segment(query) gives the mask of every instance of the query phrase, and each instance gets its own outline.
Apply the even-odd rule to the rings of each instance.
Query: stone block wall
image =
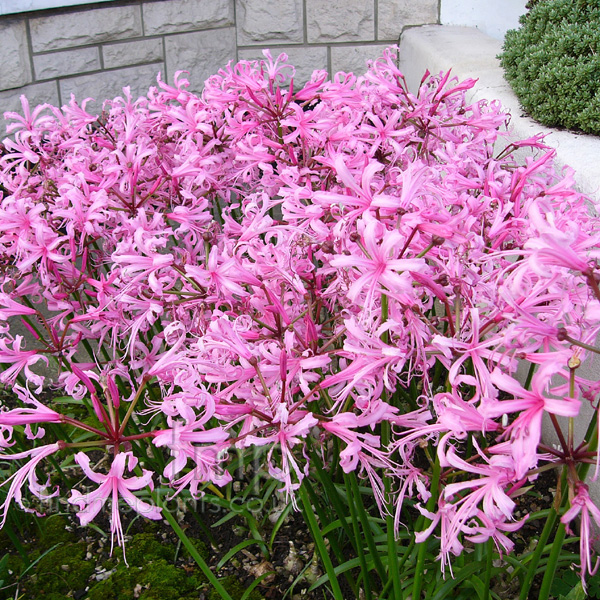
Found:
[[[274,56],[284,51],[297,68],[296,81],[304,84],[314,69],[364,72],[366,59],[377,57],[385,46],[396,43],[404,27],[439,22],[438,0],[279,0],[120,0],[68,8],[28,12],[0,17],[0,115],[9,110],[20,110],[20,95],[25,94],[32,105],[48,102],[59,106],[67,102],[73,93],[79,101],[88,97],[95,98],[94,109],[98,109],[102,100],[122,93],[122,86],[129,85],[134,96],[145,93],[160,71],[164,80],[171,82],[176,70],[188,70],[192,90],[199,91],[205,79],[231,60],[262,58],[262,49],[270,48]]]

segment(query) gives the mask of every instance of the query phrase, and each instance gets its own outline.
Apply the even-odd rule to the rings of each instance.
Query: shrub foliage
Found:
[[[500,57],[507,78],[523,107],[532,117],[547,126],[566,128],[594,134],[600,134],[600,3],[587,0],[540,0],[533,4],[530,11],[521,18],[521,28],[507,32],[503,52]]]

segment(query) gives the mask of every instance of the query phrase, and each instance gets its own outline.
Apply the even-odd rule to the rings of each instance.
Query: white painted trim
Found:
[[[5,15],[31,11],[42,10],[88,4],[98,2],[108,2],[114,0],[0,0],[0,15]]]

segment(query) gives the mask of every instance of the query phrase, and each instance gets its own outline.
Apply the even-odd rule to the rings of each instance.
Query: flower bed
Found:
[[[5,140],[1,166],[0,249],[2,253],[0,362],[6,365],[0,381],[13,387],[22,405],[0,412],[3,460],[15,464],[4,485],[2,524],[13,502],[28,510],[22,490],[26,485],[41,504],[59,491],[35,476],[37,466],[52,461],[82,524],[89,524],[111,498],[111,539],[123,546],[120,499],[147,519],[167,518],[223,599],[229,597],[170,513],[164,491],[232,506],[249,495],[233,493],[233,475],[252,466],[258,482],[282,492],[290,508],[302,509],[326,575],[314,585],[328,584],[335,598],[343,597],[337,577],[343,574],[355,595],[399,598],[405,587],[417,599],[424,589],[441,597],[482,571],[484,590],[495,574],[492,557],[513,551],[509,536],[527,521],[514,518],[520,499],[539,472],[564,466],[557,501],[542,515],[549,523],[532,557],[511,563],[525,599],[542,559],[555,566],[569,564],[574,556],[560,553],[563,543],[580,543],[582,577],[592,570],[590,516],[600,522],[600,513],[589,498],[585,476],[598,442],[595,418],[583,444],[574,443],[572,425],[563,433],[556,417],[576,418],[583,403],[595,403],[598,382],[580,376],[578,369],[591,353],[600,322],[597,268],[598,223],[569,173],[557,176],[549,150],[537,136],[494,150],[508,117],[498,102],[464,102],[473,80],[458,83],[445,74],[424,77],[417,92],[411,94],[390,50],[361,76],[318,72],[298,91],[285,56],[231,66],[209,79],[201,97],[188,92],[181,72],[172,86],[162,82],[137,101],[127,94],[106,103],[101,115],[90,114],[73,99],[63,110],[47,106],[10,115],[15,140]],[[65,399],[49,408],[35,397],[47,382],[34,366],[55,361]],[[562,442],[558,450],[540,440],[543,414],[550,415]],[[433,575],[432,559],[438,558],[442,574],[467,547],[469,560],[457,558],[452,581]],[[563,539],[579,513],[583,516],[579,539]],[[12,327],[20,319],[36,341],[26,344]],[[531,366],[524,386],[515,379],[519,360]],[[555,569],[547,568],[539,597],[548,596]],[[535,152],[523,164],[514,157],[523,147]],[[559,518],[563,520],[549,549],[545,544]]]

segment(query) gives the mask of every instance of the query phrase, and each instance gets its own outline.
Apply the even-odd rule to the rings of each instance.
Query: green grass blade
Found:
[[[378,574],[382,582],[387,581],[386,573],[380,558],[371,529],[371,524],[367,513],[363,503],[355,473],[351,473],[347,476],[349,480],[352,492],[351,501],[355,502],[357,513],[362,526],[364,537],[374,562]],[[357,542],[361,539],[357,537]]]
[[[489,600],[491,577],[493,564],[494,548],[494,543],[492,537],[485,543],[486,549],[486,565],[485,578],[483,584],[483,595],[482,600]]]
[[[211,584],[216,592],[221,596],[222,600],[233,600],[217,578],[212,572],[209,567],[201,556],[196,548],[179,525],[177,521],[168,510],[165,505],[160,499],[158,495],[154,495],[158,505],[162,508],[163,516],[168,522],[187,550],[196,563],[200,568]]]
[[[559,526],[552,545],[552,549],[547,563],[538,597],[538,600],[547,600],[550,593],[550,589],[556,573],[556,568],[559,560],[566,532],[566,527],[562,522]]]
[[[412,596],[413,599],[420,599],[424,572],[425,570],[424,566],[428,540],[425,540],[418,544],[417,566],[413,583]],[[428,511],[433,512],[437,501],[441,469],[439,456],[436,451],[436,456],[431,481],[431,496],[428,501],[426,507]],[[426,529],[431,520],[425,518],[422,531]]]
[[[27,551],[22,544],[19,538],[15,533],[10,522],[6,521],[4,528],[4,531],[11,541],[13,545],[23,560],[25,565],[28,566],[30,565],[29,555]]]
[[[321,499],[315,491],[306,477],[303,482],[303,487],[305,487],[309,498],[313,504],[318,517],[321,523],[328,523],[337,516],[329,503],[324,507],[320,501]],[[330,544],[331,550],[339,563],[346,561],[346,549],[341,547],[337,537],[333,535],[328,535],[327,538]],[[354,595],[358,594],[357,584],[350,573],[346,571],[345,577],[353,591]],[[321,535],[324,535],[321,529]]]
[[[454,588],[466,579],[485,568],[485,564],[480,562],[470,564],[454,574],[454,577],[445,581],[435,594],[432,600],[445,600],[454,596],[450,595]]]
[[[347,508],[341,498],[331,478],[330,474],[323,469],[321,465],[321,460],[313,450],[311,453],[312,464],[316,465],[316,473],[326,492],[329,499],[330,500],[335,511],[340,518],[340,522],[346,534],[357,552],[357,549],[355,543],[359,540],[354,540],[352,532],[346,519],[340,517],[343,515],[347,515]]]
[[[366,600],[372,599],[371,584],[363,547],[361,541],[359,520],[355,503],[358,503],[358,499],[354,497],[353,488],[348,475],[344,474],[344,477],[348,491],[348,496],[349,500],[348,505],[350,509],[354,535],[358,552],[358,556],[360,564],[365,596]],[[368,534],[372,538],[370,530],[365,530],[363,523],[363,533],[366,538]],[[376,555],[376,549],[373,547],[372,554]]]
[[[277,520],[274,526],[270,537],[268,546],[269,552],[273,552],[273,545],[277,534],[279,530],[282,526],[293,507],[292,503],[290,501],[284,509]]]
[[[260,545],[260,543],[253,539],[248,539],[241,542],[227,552],[216,565],[216,571],[220,570],[233,556],[243,549],[249,546],[254,545]],[[264,542],[262,544],[264,547]]]
[[[330,533],[338,529],[342,528],[343,524],[341,519],[336,519],[330,523],[322,529],[322,536],[326,536]],[[351,517],[346,517],[342,520],[345,522],[351,522]]]
[[[58,547],[62,545],[62,542],[61,542],[54,545],[47,550],[41,555],[32,562],[28,564],[24,571],[20,574],[19,578],[23,577],[40,561],[47,555],[51,552]]]
[[[338,576],[350,570],[361,566],[361,562],[359,558],[354,558],[347,561],[341,565],[335,566],[334,571],[335,575]],[[325,574],[315,581],[308,590],[309,592],[312,591],[330,580],[329,574]]]
[[[533,580],[536,574],[537,568],[539,563],[547,541],[556,522],[557,515],[556,511],[552,509],[547,519],[535,549],[528,562],[530,563],[521,590],[519,600],[527,600]]]
[[[265,573],[253,581],[244,593],[240,599],[241,600],[247,600],[254,589],[265,579],[275,573],[274,571],[270,571]]]
[[[305,518],[310,530],[320,557],[322,563],[327,573],[335,600],[344,600],[333,566],[317,523],[306,487],[303,482],[298,491],[299,495],[303,505]]]
[[[488,588],[486,585],[477,575],[474,574],[469,577],[468,582],[473,588],[476,592],[479,600],[488,600],[490,592],[488,582]]]
[[[189,510],[192,517],[196,522],[208,539],[211,545],[215,547],[218,545],[217,541],[209,527],[205,524],[203,520],[196,514],[196,510]]]
[[[528,570],[520,593],[519,600],[528,600],[529,592],[538,568],[541,557],[546,548],[546,543],[555,527],[558,513],[554,505],[550,510],[543,529],[534,552],[533,552]],[[567,472],[564,467],[561,476],[559,489],[563,490],[561,501],[561,507],[566,499],[566,491]]]
[[[212,528],[218,528],[232,519],[238,516],[241,513],[232,511],[211,525]]]

